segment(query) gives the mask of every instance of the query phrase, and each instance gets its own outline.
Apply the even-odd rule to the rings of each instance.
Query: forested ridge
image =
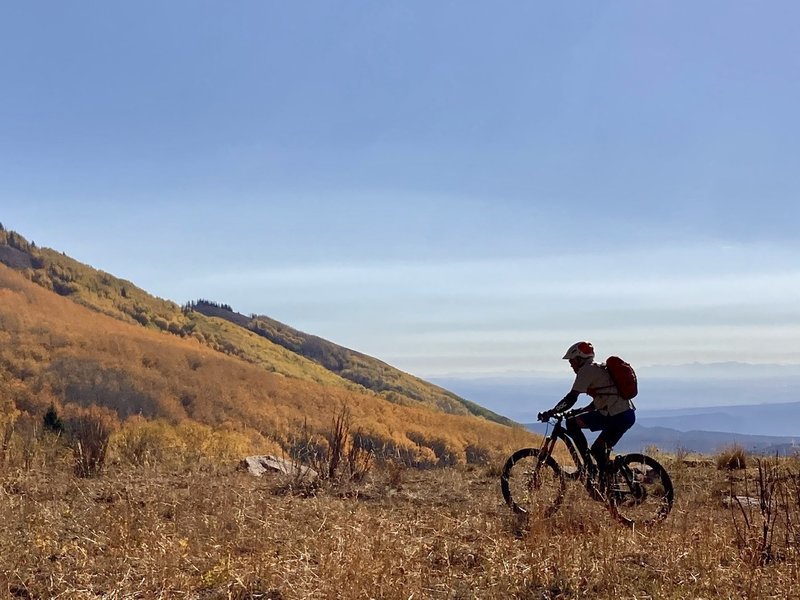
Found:
[[[201,299],[187,304],[184,310],[195,310],[205,315],[222,318],[246,328],[280,346],[311,360],[347,380],[379,393],[390,401],[404,403],[409,398],[431,405],[445,412],[457,414],[471,413],[500,423],[511,424],[509,420],[440,387],[401,371],[380,360],[341,346],[319,337],[302,332],[269,317],[255,314],[248,316],[236,312],[229,306]]]

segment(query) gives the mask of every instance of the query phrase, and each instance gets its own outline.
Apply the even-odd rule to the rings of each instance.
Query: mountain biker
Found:
[[[581,393],[585,393],[592,397],[592,401],[586,406],[567,413],[566,428],[583,458],[589,457],[588,443],[582,429],[601,432],[593,444],[590,451],[601,475],[605,472],[609,451],[635,423],[635,407],[631,400],[626,400],[620,395],[607,370],[603,365],[594,362],[595,353],[592,344],[582,340],[570,346],[563,358],[568,361],[576,375],[571,391],[552,409],[539,414],[539,421],[547,421],[553,414],[568,411],[576,402]],[[586,464],[592,465],[587,459]]]

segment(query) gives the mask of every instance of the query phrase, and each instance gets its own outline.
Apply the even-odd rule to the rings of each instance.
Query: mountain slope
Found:
[[[243,433],[253,441],[253,448],[288,448],[306,432],[325,432],[336,414],[346,407],[363,445],[379,453],[403,456],[415,464],[450,464],[504,450],[515,437],[521,443],[520,433],[473,416],[447,415],[419,405],[403,406],[390,403],[367,391],[286,376],[214,350],[190,336],[184,338],[103,315],[31,283],[20,274],[0,264],[0,396],[10,397],[19,409],[31,415],[41,415],[52,402],[61,407],[98,405],[115,411],[121,418],[163,419],[171,423],[192,421]],[[301,357],[293,356],[303,373],[321,367]],[[254,334],[245,332],[260,343],[268,343]]]
[[[452,414],[474,414],[500,423],[511,424],[509,420],[443,389],[402,372],[378,360],[342,348],[324,340],[298,332],[267,317],[249,319],[230,310],[221,310],[219,314],[207,313],[152,296],[130,282],[93,268],[48,248],[37,248],[15,232],[1,230],[0,235],[0,261],[22,272],[27,278],[41,286],[91,309],[125,322],[170,333],[181,338],[191,337],[213,349],[245,360],[272,372],[353,391],[372,392],[395,404],[424,406]],[[309,347],[321,350],[322,356],[333,355],[342,357],[344,369],[332,370],[330,361],[320,360],[319,352],[308,352]],[[304,336],[298,345],[289,341]]]
[[[207,316],[223,318],[263,337],[280,346],[311,360],[345,379],[377,392],[392,401],[402,403],[403,396],[426,404],[432,402],[437,409],[453,414],[474,414],[498,422],[510,424],[510,420],[496,414],[445,389],[401,371],[377,359],[333,343],[322,338],[299,331],[269,317],[262,315],[247,316],[233,311],[230,307],[201,300],[190,305],[192,309]]]

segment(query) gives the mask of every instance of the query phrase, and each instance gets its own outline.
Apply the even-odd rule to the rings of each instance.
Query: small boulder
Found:
[[[312,468],[302,465],[294,461],[281,458],[271,455],[257,455],[244,458],[240,463],[240,468],[247,471],[254,476],[260,476],[267,472],[280,473],[305,480],[312,481],[318,477],[318,473]]]
[[[746,496],[728,496],[730,495],[722,497],[722,503],[726,508],[739,507],[749,507],[760,508],[761,504],[760,500],[757,498]]]

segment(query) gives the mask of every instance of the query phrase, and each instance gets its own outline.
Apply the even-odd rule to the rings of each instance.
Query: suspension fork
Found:
[[[547,457],[552,456],[555,445],[557,438],[554,431],[551,435],[545,438],[542,444],[541,451],[539,454],[539,458],[537,468],[546,461]]]
[[[545,467],[547,460],[552,454],[556,438],[552,436],[547,436],[543,441],[538,454],[537,460],[529,479],[528,484],[531,488],[537,488],[540,484],[539,475],[543,467]]]
[[[559,420],[555,426],[550,437],[544,441],[549,443],[548,453],[552,455],[556,442],[560,439],[564,444],[576,468],[575,472],[567,471],[562,470],[562,475],[570,479],[576,479],[580,477],[582,471],[585,467],[586,460],[577,449],[572,439],[565,428]]]
[[[553,455],[555,444],[561,435],[563,428],[559,420],[555,425],[550,435],[545,437],[542,443],[541,449],[539,453],[536,470],[538,471],[548,458]]]

